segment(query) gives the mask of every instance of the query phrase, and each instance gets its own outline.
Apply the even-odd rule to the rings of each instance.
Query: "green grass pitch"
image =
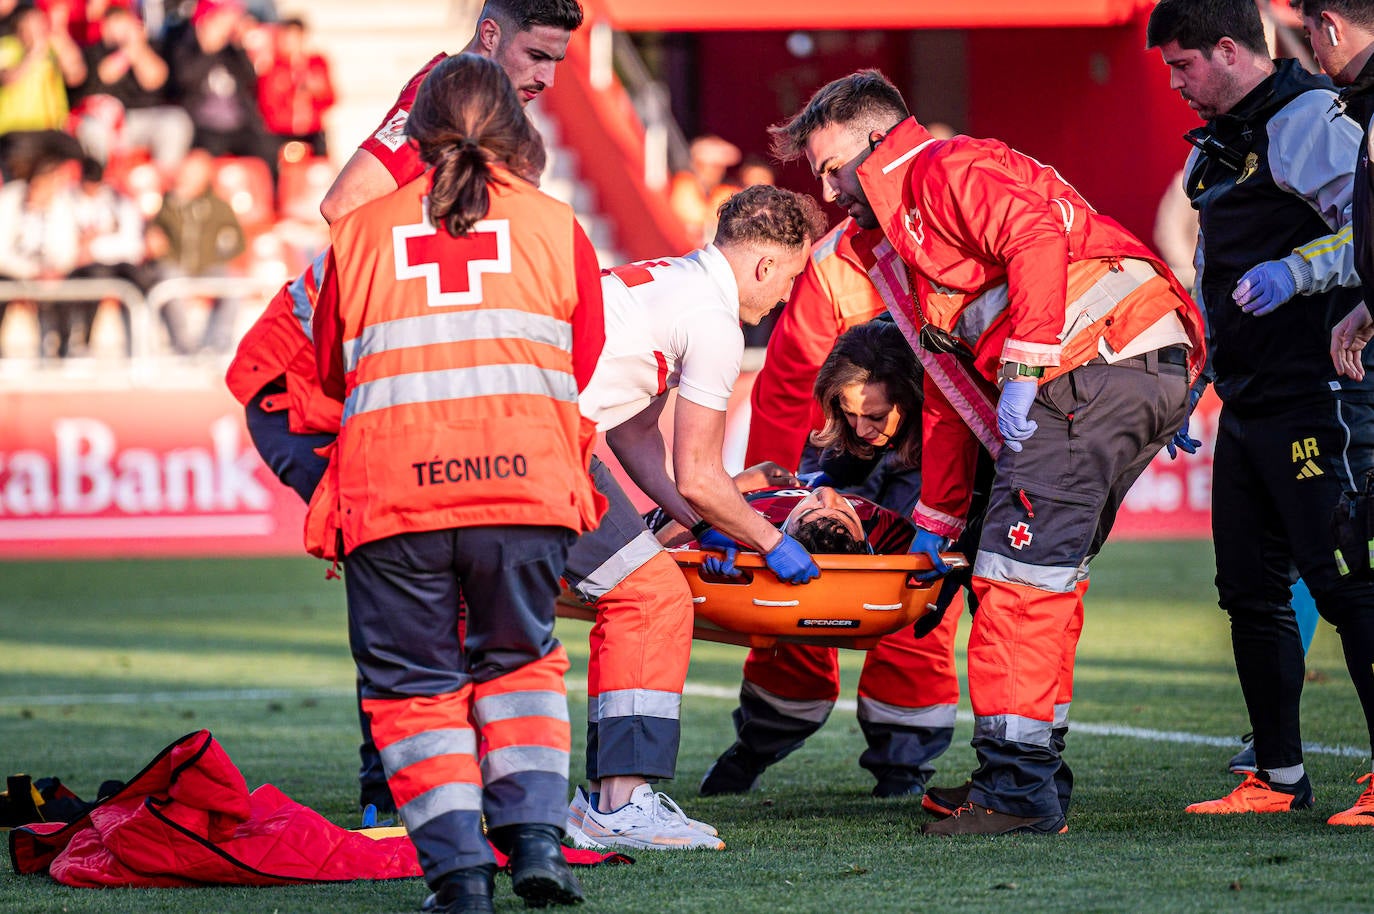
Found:
[[[638,853],[636,865],[583,871],[590,912],[897,912],[1370,911],[1374,906],[1364,874],[1374,853],[1374,833],[1325,826],[1326,816],[1349,806],[1360,790],[1352,778],[1369,769],[1365,730],[1333,630],[1323,623],[1310,655],[1303,738],[1319,746],[1306,759],[1317,792],[1314,811],[1282,816],[1191,817],[1181,811],[1188,802],[1225,794],[1236,782],[1223,768],[1245,723],[1224,616],[1216,608],[1208,543],[1113,544],[1096,564],[1080,651],[1068,754],[1078,779],[1067,836],[946,841],[922,838],[919,802],[870,799],[871,778],[856,765],[863,743],[849,705],[801,750],[765,774],[760,790],[744,797],[702,800],[694,789],[708,763],[733,739],[729,718],[744,650],[697,642],[689,682],[678,780],[662,786],[693,815],[716,824],[729,847],[724,853]],[[342,585],[324,580],[324,566],[304,559],[0,564],[0,774],[56,775],[84,798],[104,779],[129,777],[172,739],[203,726],[213,731],[254,787],[268,781],[342,825],[356,825],[356,724]],[[73,890],[41,877],[19,877],[0,864],[0,914],[52,912],[228,912],[365,914],[415,911],[426,891],[419,880],[263,889]],[[574,660],[570,698],[575,721],[586,710],[581,681],[587,625],[564,620],[558,629]],[[973,763],[966,712],[934,783],[959,783]],[[846,651],[843,699],[852,701],[860,654]],[[498,880],[498,911],[522,909]],[[574,776],[580,771],[580,727],[574,726]]]

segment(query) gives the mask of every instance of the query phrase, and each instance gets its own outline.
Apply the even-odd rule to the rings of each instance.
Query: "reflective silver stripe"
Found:
[[[387,773],[395,773],[412,764],[442,755],[461,755],[475,756],[477,746],[475,734],[471,729],[450,728],[427,731],[407,737],[381,750],[380,755]]]
[[[565,722],[569,720],[566,695],[562,692],[550,690],[530,690],[485,696],[474,702],[474,718],[483,726],[502,721],[528,717],[545,717]]]
[[[309,297],[306,281],[309,274],[313,273],[317,289],[329,251],[326,247],[315,259],[307,269],[288,285],[288,289],[293,305],[293,312],[307,339],[313,340],[312,324],[314,305]]]
[[[993,715],[975,717],[974,739],[992,739],[1005,742],[1014,742],[1038,746],[1050,746],[1051,723],[1016,715]]]
[[[476,784],[451,782],[440,785],[421,794],[399,808],[399,812],[408,831],[414,832],[433,819],[451,812],[482,812],[483,786]]]
[[[1078,332],[1103,317],[1122,300],[1146,282],[1158,275],[1147,262],[1134,259],[1123,260],[1123,269],[1110,270],[1079,297],[1066,304],[1065,324],[1060,337],[1061,344],[1067,342]],[[977,341],[1009,306],[1009,286],[1003,283],[988,290],[965,304],[952,331],[955,336],[966,341]]]
[[[965,341],[978,341],[989,327],[1009,306],[1009,285],[1003,284],[987,290],[966,304],[959,314],[957,322],[952,331],[954,335]]]
[[[1077,565],[1066,567],[1044,566],[1021,562],[994,553],[978,551],[972,575],[990,580],[1023,585],[1051,592],[1066,593],[1074,591],[1079,579],[1079,569]]]
[[[653,534],[645,530],[623,546],[579,583],[574,589],[582,599],[588,602],[595,602],[619,584],[627,577],[663,550]]]
[[[441,312],[398,319],[367,326],[359,336],[344,342],[345,369],[352,372],[363,357],[383,352],[435,344],[476,340],[519,339],[553,346],[570,352],[572,347],[572,328],[569,322],[551,316],[512,309],[480,309],[468,311]]]
[[[1071,702],[1057,703],[1054,710],[1054,720],[1053,725],[1055,729],[1064,729],[1068,728],[1069,724],[1068,718]]]
[[[857,719],[873,723],[890,724],[909,727],[936,728],[953,728],[956,720],[957,704],[945,704],[914,708],[898,706],[860,695],[858,699]]]
[[[681,694],[677,692],[643,689],[626,689],[603,692],[597,698],[599,720],[604,721],[611,718],[648,717],[672,720],[680,720]]]
[[[1064,327],[1060,335],[1060,341],[1065,344],[1080,332],[1104,317],[1124,299],[1147,282],[1158,276],[1153,266],[1146,261],[1135,259],[1122,260],[1120,269],[1110,270],[1079,297],[1066,306]]]
[[[488,396],[513,395],[536,395],[571,403],[577,402],[576,381],[570,372],[541,368],[531,365],[505,364],[411,373],[368,381],[356,387],[346,398],[342,421],[347,422],[352,416],[395,406]]]
[[[834,701],[824,699],[814,700],[799,700],[787,699],[770,692],[752,683],[745,681],[741,687],[741,696],[748,695],[765,704],[785,717],[817,723],[824,723],[834,706]]]
[[[484,784],[489,784],[507,777],[524,772],[548,773],[568,777],[570,764],[570,752],[542,746],[516,745],[490,751],[482,759],[480,764]]]

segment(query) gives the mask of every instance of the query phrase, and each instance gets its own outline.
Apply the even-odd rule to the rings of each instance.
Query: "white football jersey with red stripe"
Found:
[[[581,414],[597,423],[599,431],[611,430],[644,410],[675,386],[681,397],[706,408],[724,411],[740,371],[744,342],[739,323],[738,287],[727,259],[711,244],[684,257],[633,263],[602,272],[606,343],[594,374],[580,396]]]

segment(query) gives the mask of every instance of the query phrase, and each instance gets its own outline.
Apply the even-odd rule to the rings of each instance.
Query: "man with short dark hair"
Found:
[[[1190,368],[1196,372],[1203,351],[1200,314],[1162,262],[1116,223],[1096,212],[1056,171],[994,140],[938,139],[910,115],[898,90],[877,71],[867,69],[827,84],[794,118],[771,129],[780,158],[806,157],[828,200],[838,203],[863,228],[882,228],[883,240],[864,254],[865,264],[925,368],[924,438],[921,497],[911,517],[918,529],[911,551],[927,553],[936,569],[947,570],[938,553],[964,528],[980,441],[996,458],[996,475],[972,576],[979,602],[968,649],[969,692],[976,718],[973,742],[979,763],[967,792],[949,816],[922,829],[935,835],[1063,832],[1071,780],[1062,758],[1075,652],[1090,561],[1105,540],[1125,492],[1183,419]]]
[[[1347,664],[1368,720],[1374,707],[1374,584],[1339,569],[1330,517],[1343,488],[1352,490],[1374,456],[1374,381],[1340,380],[1327,357],[1331,327],[1359,301],[1350,224],[1352,174],[1360,142],[1359,126],[1332,107],[1336,97],[1327,78],[1309,74],[1294,60],[1271,60],[1253,0],[1161,0],[1148,20],[1147,47],[1158,48],[1170,71],[1170,84],[1207,123],[1189,134],[1194,150],[1185,168],[1185,189],[1200,217],[1199,287],[1209,323],[1210,363],[1192,398],[1211,380],[1222,403],[1213,460],[1212,517],[1219,603],[1230,617],[1235,662],[1252,727],[1257,769],[1227,796],[1187,807],[1194,814],[1277,813],[1311,808],[1314,794],[1303,764],[1299,710],[1304,674],[1303,648],[1289,593],[1296,569],[1313,593],[1320,614],[1335,625],[1342,638]],[[1348,823],[1336,816],[1332,824],[1374,824],[1374,815]],[[1316,40],[1330,37],[1322,23]]]

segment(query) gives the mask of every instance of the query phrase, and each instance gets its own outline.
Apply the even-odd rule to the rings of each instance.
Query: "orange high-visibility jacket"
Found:
[[[926,322],[951,334],[971,350],[970,381],[991,387],[1002,359],[1045,367],[1045,381],[1094,359],[1102,339],[1117,351],[1170,312],[1176,313],[1190,341],[1190,378],[1195,378],[1206,360],[1202,313],[1160,259],[1111,218],[1099,214],[1052,169],[997,141],[962,137],[939,141],[910,117],[892,129],[857,173],[888,241],[907,266],[914,293],[903,302],[908,324],[918,329]],[[928,369],[924,386],[922,496],[912,518],[922,527],[949,536],[959,535],[969,503],[978,442],[969,423]],[[1084,314],[1091,321],[1071,338],[1063,339],[1067,307],[1093,288],[1104,289],[1104,307]],[[1126,290],[1111,289],[1123,258],[1147,262],[1155,275],[1143,283],[1131,279]]]
[[[587,474],[593,430],[581,420],[576,399],[605,341],[597,257],[570,209],[498,167],[492,182],[490,212],[463,238],[431,225],[427,213],[428,174],[349,214],[331,226],[333,245],[315,315],[314,338],[324,390],[345,403],[336,456],[344,549],[399,533],[482,525],[552,525],[581,532],[596,526],[601,506]]]
[[[323,254],[298,277],[282,287],[259,318],[244,336],[226,373],[226,384],[239,402],[246,406],[267,384],[284,376],[286,395],[265,398],[261,406],[267,413],[288,409],[288,428],[295,433],[336,433],[342,408],[337,401],[325,396],[320,387],[314,349],[308,334],[325,258]]]

